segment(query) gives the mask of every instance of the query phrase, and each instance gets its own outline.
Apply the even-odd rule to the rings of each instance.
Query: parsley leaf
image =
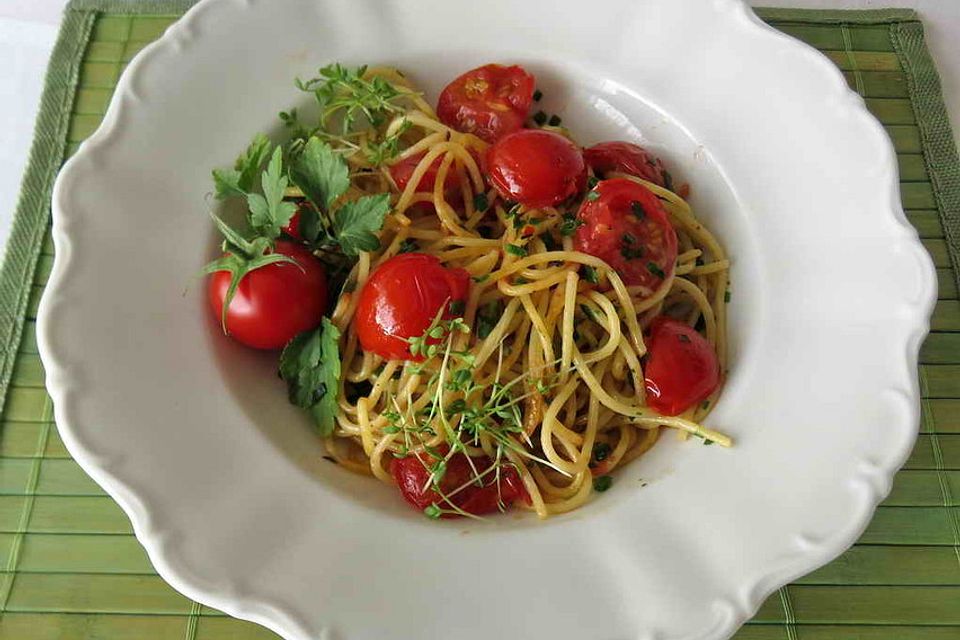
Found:
[[[288,178],[283,175],[282,158],[282,151],[278,146],[274,151],[266,171],[261,174],[261,182],[263,195],[256,193],[247,193],[247,200],[250,211],[250,225],[263,236],[271,239],[279,236],[281,228],[287,224],[297,208],[294,203],[284,201],[284,193],[288,184]]]
[[[269,156],[272,146],[270,141],[264,134],[257,134],[245,151],[236,160],[233,169],[214,169],[212,173],[216,190],[216,199],[222,199],[232,196],[242,197],[253,188],[255,179],[263,164]]]
[[[294,162],[290,170],[290,176],[293,181],[314,204],[323,211],[329,211],[331,206],[350,186],[349,171],[346,161],[332,149],[330,145],[313,136],[306,144],[302,152]]]
[[[389,195],[384,193],[372,196],[364,196],[354,201],[347,202],[336,211],[334,218],[334,229],[337,240],[343,252],[349,256],[356,256],[362,251],[373,251],[380,247],[379,239],[373,234],[382,228],[385,216],[390,211]]]
[[[283,350],[280,363],[280,375],[287,382],[290,402],[309,411],[313,418],[318,432],[323,437],[330,436],[334,430],[341,366],[339,352],[340,330],[325,316],[319,328],[297,335]]]

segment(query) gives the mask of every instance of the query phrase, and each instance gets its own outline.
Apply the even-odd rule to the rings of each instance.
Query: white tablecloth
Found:
[[[7,70],[0,88],[0,132],[0,256],[5,245],[32,136],[33,126],[47,60],[55,40],[61,12],[67,0],[0,0],[0,69]],[[873,0],[751,0],[751,4],[762,6],[808,7],[819,8],[878,8],[891,5],[913,7],[920,11],[927,30],[927,36],[943,80],[947,103],[954,123],[960,123],[960,0],[891,0],[880,2]]]

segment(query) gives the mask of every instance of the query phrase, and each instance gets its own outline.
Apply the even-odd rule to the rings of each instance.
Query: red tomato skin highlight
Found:
[[[274,250],[295,259],[298,264],[274,263],[247,273],[240,282],[228,308],[226,326],[229,335],[246,346],[264,350],[279,349],[298,334],[318,326],[326,309],[327,295],[326,275],[322,263],[305,248],[295,242],[277,241]],[[220,322],[222,308],[231,277],[228,271],[212,273],[208,281],[208,302],[215,318]]]
[[[597,144],[587,148],[583,152],[586,163],[598,176],[611,172],[625,173],[636,176],[662,187],[666,188],[666,183],[664,175],[664,168],[660,160],[641,147],[632,143],[620,141],[611,141]]]
[[[420,359],[411,357],[408,338],[421,336],[430,325],[442,305],[466,301],[471,278],[465,270],[447,268],[434,256],[414,252],[394,256],[380,265],[363,285],[353,322],[362,348],[388,359]],[[443,316],[448,319],[453,317],[448,311]]]
[[[659,199],[647,188],[626,178],[599,181],[595,189],[598,197],[585,199],[578,213],[581,223],[574,235],[574,246],[576,250],[601,258],[617,271],[627,286],[640,285],[654,291],[674,272],[677,255],[677,236]],[[642,215],[637,217],[635,206],[639,208]]]
[[[647,361],[644,366],[647,405],[662,415],[671,416],[679,415],[706,399],[719,387],[720,381],[719,363],[713,346],[698,332],[687,324],[661,315],[651,323],[649,330]]]
[[[485,160],[489,180],[505,199],[514,200],[530,208],[553,206],[581,192],[586,184],[586,164],[578,147],[562,135],[549,131],[533,129],[524,129],[504,136],[488,149]]]
[[[389,170],[392,178],[401,192],[407,187],[414,171],[427,152],[423,152],[405,158],[390,166]],[[415,189],[418,192],[432,192],[436,181],[443,157],[441,154],[429,166]],[[459,183],[452,164],[444,181],[444,191],[448,201],[459,193]]]
[[[507,507],[520,499],[529,504],[530,498],[516,470],[511,466],[504,466],[501,471],[499,491],[491,472],[485,479],[485,486],[470,485],[453,495],[448,495],[474,478],[473,470],[464,454],[458,452],[447,461],[446,471],[440,483],[442,490],[458,508],[474,515],[482,515],[499,511],[499,500]],[[431,488],[424,490],[428,483],[431,472],[427,469],[435,460],[425,453],[392,459],[390,470],[404,500],[419,512],[432,505],[448,511],[453,508],[437,491]],[[493,464],[488,457],[476,457],[471,460],[481,474]],[[448,518],[461,517],[456,514],[444,514],[440,517]],[[447,455],[448,449],[444,446],[439,449],[442,455]]]
[[[535,86],[535,78],[520,66],[505,66],[497,64],[488,64],[468,71],[456,78],[443,89],[438,99],[437,114],[441,122],[459,131],[472,133],[491,144],[500,137],[522,128],[529,112]]]

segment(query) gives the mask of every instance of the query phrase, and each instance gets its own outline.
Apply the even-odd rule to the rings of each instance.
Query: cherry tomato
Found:
[[[586,182],[586,167],[581,150],[568,139],[554,132],[534,129],[525,129],[504,136],[487,150],[486,165],[491,182],[505,199],[514,200],[528,207],[552,206],[582,191]]]
[[[646,287],[652,293],[673,273],[677,256],[677,236],[660,201],[650,190],[626,178],[600,181],[583,202],[578,214],[581,224],[573,235],[576,250],[601,258],[617,271],[626,284]]]
[[[719,363],[714,348],[701,334],[685,323],[665,316],[660,316],[650,323],[647,360],[644,368],[647,403],[651,408],[663,415],[671,416],[680,414],[706,399],[718,388],[720,381]]]
[[[277,241],[275,251],[293,258],[298,264],[273,263],[247,273],[241,280],[227,310],[226,329],[233,338],[250,347],[261,349],[278,349],[284,347],[296,335],[319,325],[326,308],[327,298],[327,283],[323,264],[305,248],[293,242]],[[224,301],[231,279],[231,273],[219,270],[211,275],[208,286],[208,299],[215,317],[220,320]]]
[[[434,256],[418,253],[404,253],[388,259],[372,273],[360,292],[354,320],[354,326],[363,349],[389,359],[414,359],[410,353],[408,339],[420,336],[427,330],[443,305],[449,305],[444,317],[455,317],[448,308],[457,303],[465,303],[470,285],[470,276],[465,270],[447,268]]]
[[[636,176],[662,187],[668,188],[665,176],[666,172],[660,160],[638,145],[626,142],[617,141],[600,143],[585,149],[583,153],[586,163],[596,174],[601,176],[611,172],[625,173]]]
[[[414,171],[427,152],[425,152],[404,158],[390,167],[390,173],[399,190],[403,191],[408,185]],[[443,157],[441,155],[429,166],[414,191],[430,192],[432,193]],[[444,181],[444,192],[448,201],[456,197],[460,192],[460,187],[456,172],[452,164]]]
[[[297,240],[302,240],[302,234],[300,231],[301,212],[305,209],[312,206],[308,201],[304,200],[298,204],[297,209],[286,225],[281,230],[287,235]]]
[[[535,84],[535,78],[520,66],[506,66],[495,64],[487,64],[462,74],[444,88],[438,99],[437,114],[441,122],[459,131],[472,133],[490,143],[502,136],[521,129],[531,106]]]
[[[434,488],[427,488],[431,473],[429,467],[438,461],[424,452],[418,456],[412,455],[392,460],[390,470],[404,499],[417,510],[422,511],[433,504],[444,510],[452,510],[454,505],[465,512],[480,515],[498,511],[500,501],[506,508],[519,499],[529,503],[530,499],[516,470],[507,464],[499,472],[499,487],[493,471],[482,477],[483,486],[478,486],[469,482],[476,477],[471,461],[477,473],[482,473],[491,467],[492,461],[486,456],[472,458],[469,462],[463,453],[454,454],[446,463],[445,471],[440,483],[440,489],[449,499],[449,503]],[[439,454],[445,456],[449,449],[442,447]],[[457,517],[456,514],[445,513],[442,517]]]

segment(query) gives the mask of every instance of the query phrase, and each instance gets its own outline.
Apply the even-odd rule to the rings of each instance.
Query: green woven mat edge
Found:
[[[95,14],[68,11],[65,15],[48,67],[38,115],[34,130],[34,138],[13,219],[13,223],[0,273],[0,414],[4,408],[25,318],[31,281],[36,267],[48,221],[53,184],[64,158],[69,120],[83,54],[94,23]]]
[[[174,14],[183,13],[200,0],[139,0],[135,1],[127,0],[71,0],[66,11],[88,11],[138,15],[155,13]]]
[[[891,39],[905,71],[909,92],[921,138],[924,161],[932,184],[951,262],[955,282],[960,288],[960,162],[946,106],[943,98],[941,81],[933,60],[926,45],[923,24],[917,21],[891,23]]]
[[[860,10],[841,9],[835,10],[821,9],[776,8],[768,7],[755,7],[754,11],[757,15],[765,20],[808,22],[819,24],[887,24],[892,22],[913,21],[918,20],[917,14],[914,10],[897,8]]]

